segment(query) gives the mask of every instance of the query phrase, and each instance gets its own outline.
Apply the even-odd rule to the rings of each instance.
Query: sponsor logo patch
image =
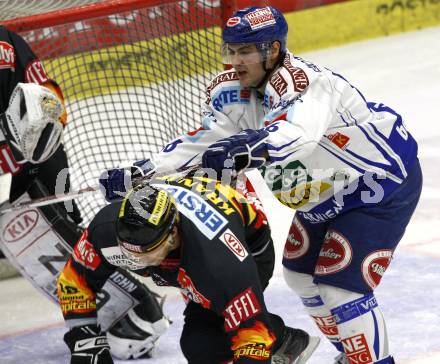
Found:
[[[142,253],[142,251],[141,246],[137,245],[135,245],[122,241],[121,242],[122,246],[126,248],[126,249],[131,251],[136,252]]]
[[[283,255],[284,259],[296,259],[304,255],[308,250],[310,246],[310,240],[306,230],[299,220],[295,217],[292,222],[287,238],[284,248]]]
[[[335,319],[332,315],[328,316],[322,317],[315,316],[311,316],[315,322],[322,333],[328,337],[338,337],[338,331]]]
[[[334,133],[336,134],[331,134],[327,136],[328,139],[339,148],[341,149],[345,149],[344,148],[349,141],[350,139],[349,137],[339,132]]]
[[[181,287],[181,291],[184,297],[197,303],[203,306],[204,308],[209,309],[211,305],[211,301],[205,297],[198,291],[193,283],[191,278],[187,275],[185,269],[179,267],[178,277],[177,279]]]
[[[226,26],[231,27],[233,27],[239,24],[241,20],[240,17],[231,17],[233,18],[229,18],[226,24]]]
[[[248,256],[248,252],[238,238],[234,235],[230,229],[227,229],[219,238],[228,248],[241,262]]]
[[[363,333],[355,336],[341,340],[344,350],[347,356],[348,361],[351,363],[356,363],[360,364],[365,363],[372,363],[373,361],[367,342]]]
[[[371,289],[375,289],[379,284],[383,276],[391,261],[393,253],[392,250],[381,250],[370,253],[363,261],[362,264],[362,271],[363,277],[365,281],[371,288]]]
[[[195,224],[195,225],[207,238],[212,239],[227,225],[228,221],[212,206],[203,199],[203,197],[191,191],[179,186],[174,186],[158,184],[152,184],[166,190],[174,198],[178,210]]]
[[[96,296],[87,283],[85,275],[80,275],[72,266],[72,262],[70,259],[61,273],[58,282],[58,295],[60,304],[63,314],[72,313],[77,313],[81,314],[96,311]]]
[[[87,268],[93,270],[95,270],[100,266],[101,260],[99,256],[95,250],[93,245],[88,240],[88,230],[86,229],[75,246],[73,253],[73,257],[77,262],[81,264]]]
[[[27,65],[25,72],[25,78],[26,82],[33,83],[42,84],[48,81],[49,79],[45,70],[43,66],[40,61],[37,59]]]
[[[237,329],[243,321],[245,321],[261,312],[261,307],[258,300],[253,291],[252,288],[248,288],[243,292],[230,301],[223,312],[225,319],[224,327],[226,332],[232,331]]]
[[[289,58],[286,58],[283,63],[283,66],[287,69],[291,76],[293,81],[294,89],[297,92],[301,92],[305,90],[308,86],[309,85],[309,81],[306,72],[301,68],[293,66]]]
[[[271,77],[270,82],[270,84],[274,89],[277,93],[280,96],[284,95],[287,91],[288,85],[287,81],[284,78],[279,72],[277,72]]]
[[[8,173],[10,173],[13,175],[17,174],[21,169],[21,165],[16,162],[14,158],[11,150],[8,144],[6,142],[0,144],[0,175]]]
[[[270,349],[275,341],[276,339],[275,335],[269,331],[265,324],[260,321],[256,321],[254,327],[239,329],[236,335],[232,339],[232,344],[231,348],[234,353],[234,362],[239,360],[241,358],[246,357],[255,360],[268,360],[271,352]]]
[[[268,26],[272,25],[276,23],[275,19],[271,11],[268,7],[266,7],[249,13],[245,15],[245,19],[248,21],[251,28],[253,30],[259,29]]]
[[[242,98],[241,96],[243,95],[242,90],[237,86],[232,87],[227,87],[229,88],[224,87],[220,92],[216,93],[212,98],[212,104],[214,108],[218,111],[222,111],[225,105],[236,104],[240,103],[243,104],[249,104],[249,97]],[[246,93],[243,94],[246,96]]]
[[[230,72],[226,72],[219,75],[215,78],[213,80],[209,85],[206,90],[206,94],[207,98],[206,100],[206,104],[209,104],[211,101],[211,91],[219,84],[223,82],[231,81],[235,80],[239,80],[237,73],[234,71],[228,71]],[[250,91],[249,94],[250,96]]]
[[[353,253],[349,241],[341,234],[333,230],[329,230],[326,234],[325,239],[320,252],[317,264],[315,268],[315,275],[323,275],[332,274],[342,270],[348,266],[351,262]]]
[[[5,242],[10,243],[16,242],[22,239],[28,235],[34,228],[36,226],[39,219],[39,213],[35,210],[29,210],[20,213],[16,215],[8,222],[4,228],[2,233],[2,237]]]
[[[125,267],[136,270],[137,269],[144,268],[144,266],[139,266],[130,260],[126,258],[126,257],[122,252],[119,246],[113,246],[115,247],[110,247],[101,249],[101,253],[108,262],[113,265],[118,266]]]
[[[16,60],[14,47],[10,44],[6,42],[2,41],[0,41],[0,69],[10,69],[15,72],[16,64]]]

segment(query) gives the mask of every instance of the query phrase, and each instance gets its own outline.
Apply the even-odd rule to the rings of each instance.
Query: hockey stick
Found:
[[[0,215],[9,212],[20,210],[26,208],[30,208],[39,207],[71,200],[81,196],[98,192],[100,189],[99,185],[97,186],[91,186],[75,191],[71,191],[63,194],[46,196],[37,199],[19,202],[20,203],[12,203],[6,202],[0,205]],[[175,174],[181,174],[185,176],[192,172],[201,169],[200,163],[192,166],[178,170],[156,173],[133,180],[133,187],[140,183],[150,181],[158,177]]]

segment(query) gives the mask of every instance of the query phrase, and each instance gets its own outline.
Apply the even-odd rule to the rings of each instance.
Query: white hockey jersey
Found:
[[[204,151],[217,140],[237,133],[244,129],[267,129],[270,135],[266,141],[269,154],[268,164],[260,170],[269,187],[282,203],[296,210],[311,222],[321,222],[351,208],[379,201],[401,183],[406,176],[417,155],[417,144],[403,124],[402,119],[395,111],[381,104],[368,103],[360,92],[340,75],[295,56],[288,52],[282,64],[268,81],[263,96],[254,89],[241,87],[234,69],[220,73],[207,88],[207,97],[202,109],[202,125],[200,129],[181,136],[172,141],[153,159],[160,171],[172,170],[199,162]]]

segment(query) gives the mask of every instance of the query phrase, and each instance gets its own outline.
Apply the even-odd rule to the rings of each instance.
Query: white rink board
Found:
[[[376,293],[377,298],[387,319],[391,350],[399,364],[440,364],[440,316],[439,312],[440,292],[440,189],[439,185],[440,139],[439,105],[440,99],[440,27],[418,31],[300,55],[305,58],[329,67],[341,74],[362,91],[368,100],[386,103],[402,114],[409,129],[419,142],[419,153],[425,180],[421,201],[413,219],[389,269]],[[5,364],[60,364],[69,362],[67,350],[62,340],[63,329],[61,314],[55,306],[49,303],[20,278],[0,282],[0,363]],[[287,288],[282,279],[280,261],[283,243],[292,214],[288,209],[275,202],[265,186],[261,186],[260,191],[267,210],[274,234],[277,252],[277,264],[275,274],[266,293],[267,304],[271,310],[281,314],[291,326],[297,326],[319,335],[317,330],[305,314],[299,300]],[[181,312],[183,305],[178,295],[171,293],[164,310],[174,318],[174,325],[161,340],[155,358],[141,361],[116,361],[116,363],[149,364],[185,364],[177,344],[182,324]],[[336,353],[332,346],[323,340],[309,364],[331,364]]]

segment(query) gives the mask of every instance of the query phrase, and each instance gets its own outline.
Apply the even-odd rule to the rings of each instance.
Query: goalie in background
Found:
[[[68,170],[68,160],[62,144],[63,129],[67,118],[61,89],[46,73],[41,63],[29,46],[20,36],[0,26],[0,127],[0,175],[11,173],[12,177],[8,203],[28,199],[33,199],[68,191],[70,187],[69,177],[64,178],[61,190],[55,191],[58,175]],[[56,281],[75,244],[80,238],[82,230],[79,226],[82,218],[74,202],[73,209],[68,212],[62,203],[37,208],[30,208],[2,214],[0,209],[0,248],[16,269],[35,287],[57,305]],[[108,333],[113,354],[119,358],[126,359],[151,356],[155,340],[169,327],[169,320],[164,317],[159,299],[145,285],[124,271],[116,271],[107,281],[99,294],[98,307],[100,324]],[[145,328],[132,321],[133,316],[154,325]],[[87,255],[87,246],[84,246],[81,254]]]
[[[96,323],[95,311],[77,309],[81,301],[77,299],[77,292],[82,292],[90,302],[107,277],[118,267],[123,267],[143,276],[150,276],[158,286],[173,286],[179,288],[187,304],[184,312],[185,320],[180,342],[182,351],[189,364],[263,363],[304,364],[318,346],[319,339],[301,330],[287,327],[279,316],[269,313],[265,305],[263,291],[273,274],[275,255],[269,225],[263,212],[235,189],[203,176],[182,177],[162,176],[149,183],[144,182],[128,193],[122,202],[116,202],[102,208],[92,221],[75,248],[73,257],[68,261],[58,281],[58,294],[66,323],[71,329],[64,338],[72,354],[72,363],[90,363],[81,358],[89,356],[95,364],[109,364],[113,362],[108,352],[108,346]],[[74,256],[87,244],[92,260],[79,260]]]

